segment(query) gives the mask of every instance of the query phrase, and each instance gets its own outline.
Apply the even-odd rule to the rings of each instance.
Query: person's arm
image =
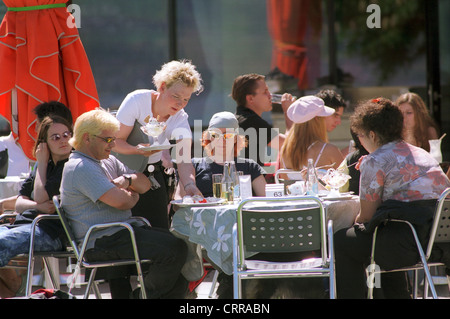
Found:
[[[122,188],[117,186],[110,189],[100,197],[99,196],[99,200],[108,205],[115,208],[122,210],[127,210],[133,208],[139,200],[139,194],[133,191]]]
[[[263,175],[261,175],[252,181],[252,187],[253,191],[256,196],[265,196],[265,189],[266,181]]]
[[[17,198],[15,206],[15,209],[17,213],[22,213],[27,210],[30,209],[35,209],[41,213],[47,214],[51,214],[55,212],[55,208],[53,203],[52,200],[49,200],[39,203],[33,200],[26,196],[21,195],[17,197]]]
[[[428,129],[428,139],[430,140],[435,139],[439,139],[438,133],[436,129],[434,127],[430,126]]]
[[[371,220],[371,219],[374,215],[377,209],[381,204],[381,200],[371,201],[364,200],[360,200],[360,203],[361,207],[360,212],[357,216],[355,222],[358,223],[365,223]]]
[[[286,138],[286,135],[281,133],[280,133],[268,143],[268,146],[278,151],[280,151],[283,144]]]
[[[295,97],[288,93],[284,93],[282,97],[281,102],[282,109],[284,114],[286,127],[286,135],[288,131],[289,131],[293,124],[292,120],[289,119],[287,115],[287,111],[290,105],[295,101]]]
[[[382,202],[382,197],[384,186],[384,180],[380,180],[379,175],[384,175],[379,173],[382,169],[382,167],[374,165],[370,163],[365,163],[367,158],[369,162],[374,160],[369,157],[364,157],[364,159],[360,159],[357,165],[361,172],[360,175],[360,211],[355,220],[356,223],[364,223],[369,222]]]
[[[0,199],[0,213],[2,213],[9,210],[15,210],[15,206],[17,198],[17,196],[11,196],[11,197]]]
[[[203,196],[200,190],[197,188],[195,178],[195,171],[193,166],[190,162],[188,163],[179,163],[177,164],[178,168],[178,173],[180,181],[180,182],[183,186],[185,195],[191,195],[189,196],[198,195]]]
[[[148,178],[142,173],[136,172],[138,173],[129,174],[125,174],[116,178],[113,182],[115,185],[122,188],[131,190],[138,193],[138,194],[142,194],[146,192],[150,189],[151,185],[151,184]],[[129,176],[131,179],[131,186],[128,178]]]
[[[47,169],[50,157],[50,152],[47,143],[42,142],[37,146],[36,153],[37,167],[36,171],[36,175],[34,181],[33,194],[33,198],[36,203],[42,203],[50,200],[50,198],[45,187],[47,180]]]
[[[202,194],[196,185],[195,174],[195,170],[193,165],[191,161],[191,144],[192,140],[189,138],[185,138],[177,140],[176,149],[176,160],[178,172],[179,179],[179,183],[183,186],[185,194],[190,196],[197,195],[203,196]]]

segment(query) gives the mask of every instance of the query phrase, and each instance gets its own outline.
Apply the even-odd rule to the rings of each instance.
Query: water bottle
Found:
[[[318,178],[316,174],[316,170],[314,166],[313,159],[308,159],[307,175],[306,184],[306,189],[307,195],[317,196],[318,194]]]
[[[232,161],[228,164],[230,164],[230,174],[232,181],[233,179],[234,186],[233,190],[234,192],[233,196],[235,201],[240,199],[240,184],[238,172],[237,172],[235,163],[236,162]]]
[[[234,200],[234,183],[230,173],[230,165],[227,161],[224,165],[223,175],[221,183],[222,184],[222,188],[221,197],[225,199],[228,203],[232,203]]]

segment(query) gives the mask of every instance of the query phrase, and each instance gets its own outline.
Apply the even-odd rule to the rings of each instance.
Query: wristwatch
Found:
[[[129,174],[123,174],[123,177],[128,180],[129,184],[128,186],[129,188],[132,184],[132,176]]]

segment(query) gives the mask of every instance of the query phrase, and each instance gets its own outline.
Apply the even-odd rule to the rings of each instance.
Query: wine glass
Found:
[[[145,126],[141,126],[141,130],[147,135],[151,136],[155,138],[157,137],[164,131],[166,127],[166,123],[164,122],[160,122],[156,119],[152,117]]]
[[[345,185],[347,182],[351,177],[341,171],[331,168],[329,169],[328,169],[326,174],[324,175],[322,179],[331,189],[328,195],[328,197],[339,197],[340,195],[339,188]]]

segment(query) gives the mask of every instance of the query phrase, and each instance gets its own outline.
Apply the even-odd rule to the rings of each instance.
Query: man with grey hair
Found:
[[[139,254],[142,259],[149,259],[153,261],[144,276],[148,298],[183,298],[187,288],[187,282],[180,273],[185,261],[187,251],[184,242],[174,237],[169,231],[146,226],[131,221],[131,209],[137,202],[140,194],[146,192],[152,184],[144,174],[131,170],[110,154],[113,147],[120,124],[116,118],[104,110],[93,110],[80,115],[75,123],[73,137],[70,142],[74,150],[64,168],[61,186],[61,204],[72,227],[77,241],[81,242],[89,228],[95,224],[114,222],[131,222],[135,233]],[[134,258],[128,231],[121,228],[96,232],[96,239],[87,252],[86,257],[92,261],[101,258],[118,259]],[[112,298],[127,298],[132,294],[128,271],[123,272],[116,269],[107,269],[106,275],[110,286]]]

